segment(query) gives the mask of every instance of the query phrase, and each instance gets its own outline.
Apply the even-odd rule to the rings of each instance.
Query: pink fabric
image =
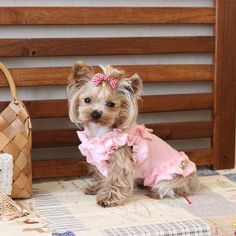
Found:
[[[111,77],[112,76],[107,76],[101,73],[97,73],[93,75],[92,80],[93,84],[97,87],[98,86],[104,81],[110,84],[111,88],[114,90],[117,86],[117,81],[116,79]]]
[[[87,130],[80,132],[82,131],[77,131],[78,136],[81,142],[82,143],[78,146],[81,152],[87,159],[86,159],[88,163],[95,165],[97,168],[101,173],[103,175],[107,177],[108,175],[107,160],[109,160],[110,156],[109,154],[113,153],[115,150],[123,146],[127,143],[128,139],[128,134],[124,133],[117,129],[115,129],[112,131],[107,133],[102,137],[96,137],[90,138],[89,134]]]
[[[107,160],[109,160],[111,154],[117,149],[125,145],[132,146],[132,159],[139,172],[139,177],[144,179],[144,185],[150,187],[163,180],[171,180],[175,174],[181,175],[185,177],[196,171],[196,165],[188,158],[184,152],[178,152],[160,138],[152,134],[152,130],[147,129],[144,125],[136,125],[127,133],[123,133],[119,128],[109,132],[102,137],[90,137],[88,131],[77,132],[78,135],[81,141],[79,148],[82,154],[87,157],[87,162],[96,166],[99,171],[106,177],[108,176],[108,171]]]

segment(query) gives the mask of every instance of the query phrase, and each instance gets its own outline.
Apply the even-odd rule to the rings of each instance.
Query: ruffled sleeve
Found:
[[[135,128],[130,131],[129,136],[128,145],[131,146],[132,146],[132,158],[135,164],[138,165],[142,164],[146,159],[148,156],[149,151],[148,144],[148,140],[151,140],[152,138],[152,133],[151,135],[152,130],[147,128],[143,125],[136,125]]]
[[[96,166],[99,171],[105,176],[109,175],[108,174],[107,162],[106,161],[110,159],[110,154],[114,153],[113,152],[126,144],[128,140],[128,134],[124,133],[117,129],[112,130],[114,131],[109,132],[102,137],[96,137],[90,138],[86,131],[81,131],[83,132],[78,131],[77,134],[80,140],[81,140],[81,145],[80,143],[79,148],[81,152],[86,158],[87,162]]]
[[[121,132],[121,130],[115,129],[111,132],[108,132],[107,134],[100,138],[95,138],[93,139],[93,143],[95,146],[97,152],[103,154],[109,154],[113,153],[113,152],[126,144],[128,140],[128,134],[124,133]]]

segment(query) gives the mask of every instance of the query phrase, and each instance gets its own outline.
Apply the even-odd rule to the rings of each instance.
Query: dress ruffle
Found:
[[[110,159],[110,153],[111,155],[114,151],[123,146],[127,143],[128,139],[128,134],[122,132],[118,129],[114,129],[113,131],[109,132],[102,137],[89,137],[89,134],[85,131],[77,131],[78,136],[81,141],[79,148],[81,152],[88,159],[86,159],[88,163],[95,165],[98,169],[104,176],[108,176],[108,168],[107,163],[106,161]]]
[[[143,125],[136,125],[136,127],[132,130],[129,133],[128,146],[132,146],[132,158],[134,162],[137,166],[143,163],[148,156],[149,153],[148,146],[147,142],[143,140],[151,140],[152,138],[151,132],[154,130],[148,129]]]
[[[185,177],[196,171],[196,167],[194,163],[190,161],[187,155],[183,152],[178,152],[158,137],[152,134],[152,130],[147,128],[143,125],[134,125],[127,134],[118,129],[114,129],[101,137],[90,137],[88,131],[78,131],[77,133],[81,141],[79,148],[82,154],[87,157],[87,162],[93,165],[95,165],[102,175],[106,177],[108,176],[108,167],[107,160],[109,160],[112,153],[125,145],[132,147],[132,157],[134,164],[138,169],[140,173],[140,177],[144,179],[144,186],[151,186],[163,180],[172,180],[174,175],[181,175]]]
[[[184,177],[185,177],[196,171],[196,167],[194,163],[193,162],[189,160],[188,156],[183,152],[179,152],[180,156],[178,159],[174,158],[169,161],[164,165],[157,166],[157,167],[153,169],[149,176],[145,178],[144,185],[147,186],[152,186],[157,183],[163,180],[169,180],[173,179],[173,175],[180,175]],[[184,168],[181,168],[181,165],[184,165]]]

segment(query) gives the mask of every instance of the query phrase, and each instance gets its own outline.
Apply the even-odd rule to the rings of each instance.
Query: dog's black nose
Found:
[[[101,117],[102,113],[103,112],[99,112],[95,110],[95,112],[94,110],[91,114],[91,116],[93,120],[97,120]]]

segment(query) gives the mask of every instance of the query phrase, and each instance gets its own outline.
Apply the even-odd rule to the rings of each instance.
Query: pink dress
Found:
[[[108,167],[107,160],[109,160],[111,153],[125,145],[132,146],[132,157],[135,167],[138,169],[139,177],[144,179],[144,185],[151,187],[163,180],[169,180],[173,179],[174,175],[181,175],[185,177],[196,171],[196,165],[191,161],[189,159],[184,152],[179,152],[177,151],[161,139],[153,134],[152,135],[152,130],[148,129],[143,125],[135,125],[127,134],[118,129],[115,129],[107,133],[102,137],[90,137],[87,130],[77,132],[78,135],[81,141],[79,148],[82,154],[87,157],[87,162],[93,165],[95,165],[102,175],[106,177],[108,176]]]

